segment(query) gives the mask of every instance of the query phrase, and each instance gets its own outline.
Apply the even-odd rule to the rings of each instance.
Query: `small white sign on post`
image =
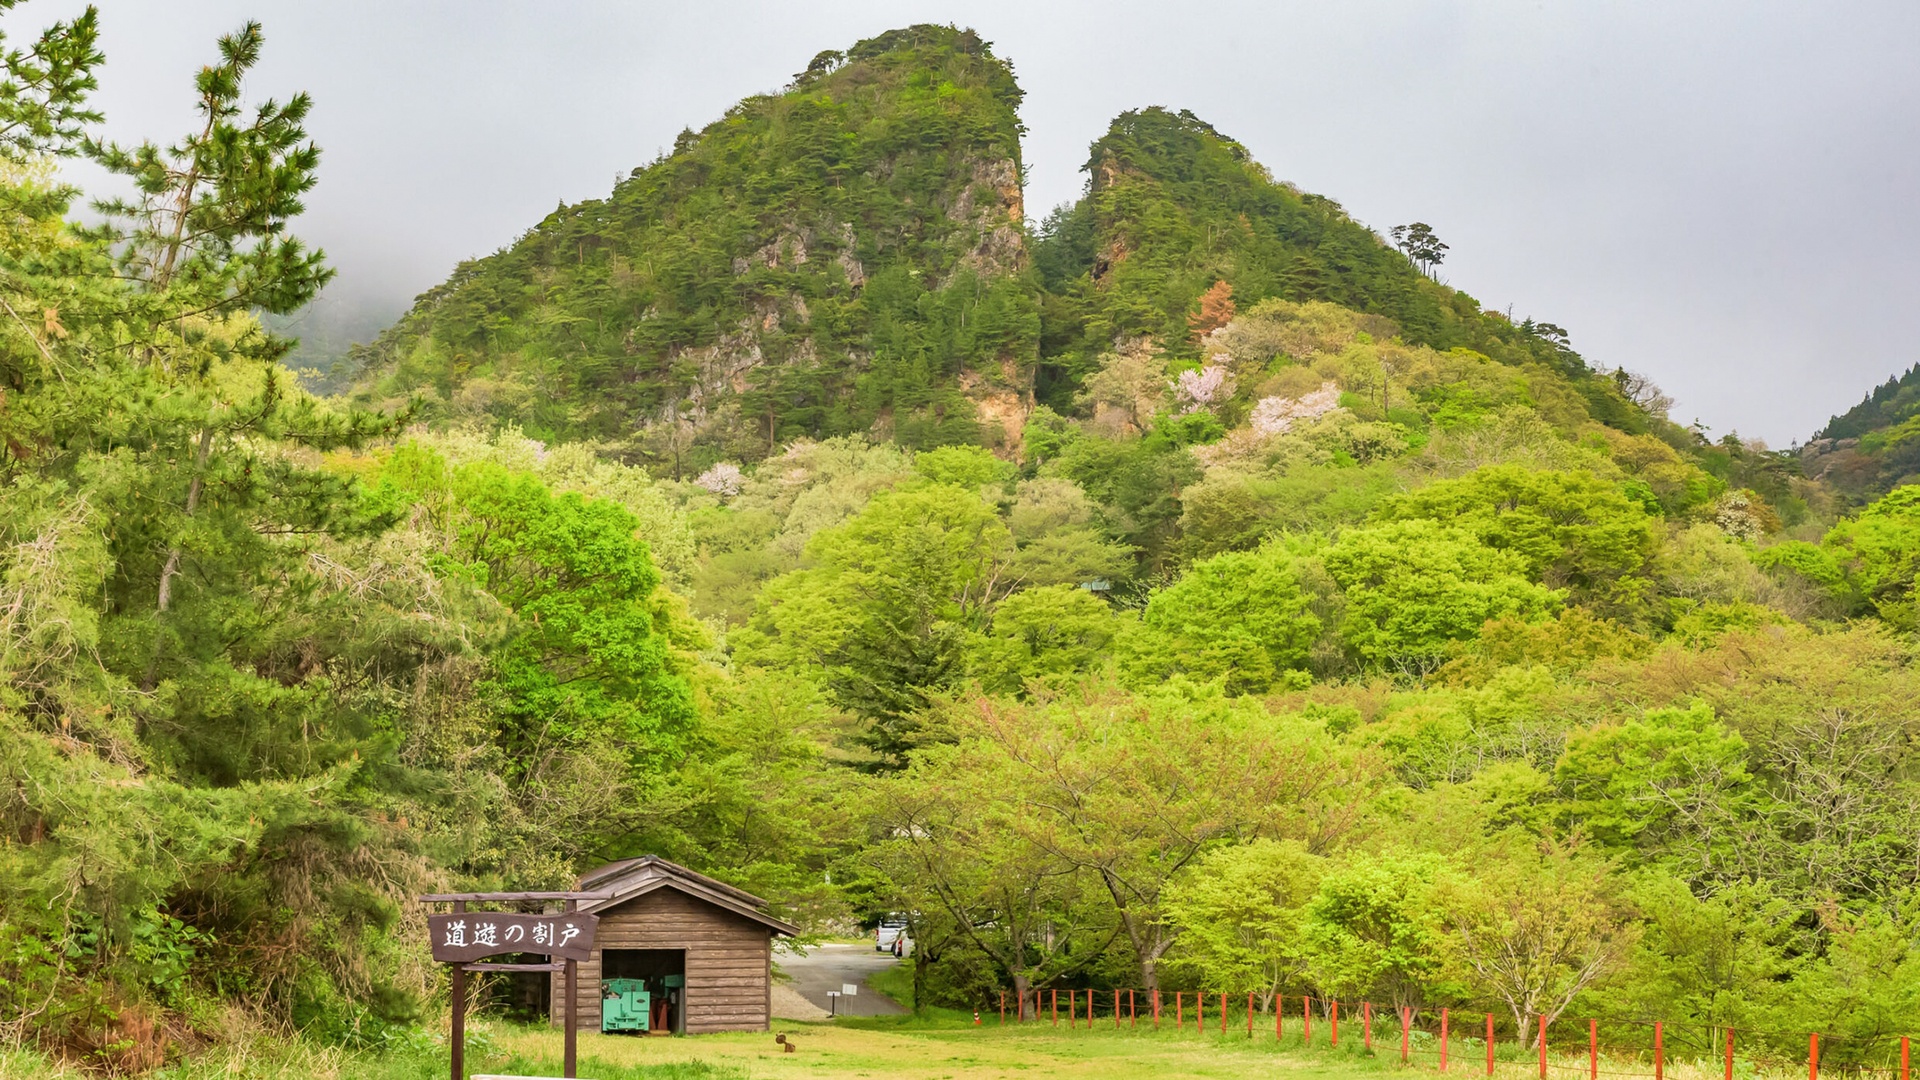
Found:
[[[842,996],[857,996],[858,988],[858,984],[843,984],[841,992]]]

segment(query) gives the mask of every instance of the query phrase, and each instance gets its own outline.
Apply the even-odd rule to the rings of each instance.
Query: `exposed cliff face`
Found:
[[[781,94],[747,99],[701,131],[683,133],[671,154],[635,171],[606,198],[559,209],[509,248],[460,268],[362,356],[361,396],[424,395],[440,416],[513,420],[542,433],[603,438],[683,475],[719,458],[753,458],[792,438],[870,430],[909,443],[1000,440],[1017,431],[1038,346],[1038,306],[1022,224],[1017,86],[1007,65],[969,31],[919,25],[820,56]]]

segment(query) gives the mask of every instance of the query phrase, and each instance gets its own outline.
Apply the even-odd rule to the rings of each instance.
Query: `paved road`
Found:
[[[840,991],[844,984],[855,984],[859,990],[853,997],[840,997],[834,1011],[839,1015],[871,1016],[904,1014],[906,1010],[893,1000],[865,986],[866,977],[900,963],[888,953],[877,952],[870,945],[824,944],[809,949],[805,956],[784,952],[775,953],[775,961],[783,972],[791,976],[791,986],[809,1002],[823,1009],[829,1008],[828,990]]]

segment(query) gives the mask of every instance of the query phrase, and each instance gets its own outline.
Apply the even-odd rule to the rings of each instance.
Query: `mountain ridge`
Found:
[[[357,399],[372,404],[419,396],[430,419],[518,425],[543,437],[595,439],[617,454],[678,478],[727,460],[757,460],[789,440],[861,433],[915,447],[974,442],[1018,458],[1036,405],[1071,414],[1101,367],[1129,348],[1165,353],[1170,376],[1207,360],[1189,320],[1208,291],[1244,306],[1264,300],[1323,301],[1392,321],[1386,333],[1438,349],[1461,348],[1566,384],[1593,420],[1638,435],[1656,422],[1578,356],[1559,327],[1485,311],[1474,297],[1440,284],[1332,200],[1275,180],[1244,146],[1189,112],[1150,107],[1123,113],[1090,148],[1085,195],[1034,225],[1026,215],[1020,161],[1020,90],[1011,69],[975,31],[919,24],[821,53],[780,93],[749,97],[599,198],[559,208],[501,252],[463,264],[371,345],[355,351]]]

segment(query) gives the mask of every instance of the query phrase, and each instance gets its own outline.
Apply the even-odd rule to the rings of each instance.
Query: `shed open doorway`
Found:
[[[646,1004],[645,1032],[652,1034],[685,1033],[686,951],[682,949],[609,949],[603,949],[600,976],[602,984],[603,1030],[634,1030],[630,1023],[616,1028],[606,1026],[609,1002],[631,988],[631,983],[618,980],[635,980],[642,985]],[[634,999],[629,991],[624,1000],[630,1004]]]

